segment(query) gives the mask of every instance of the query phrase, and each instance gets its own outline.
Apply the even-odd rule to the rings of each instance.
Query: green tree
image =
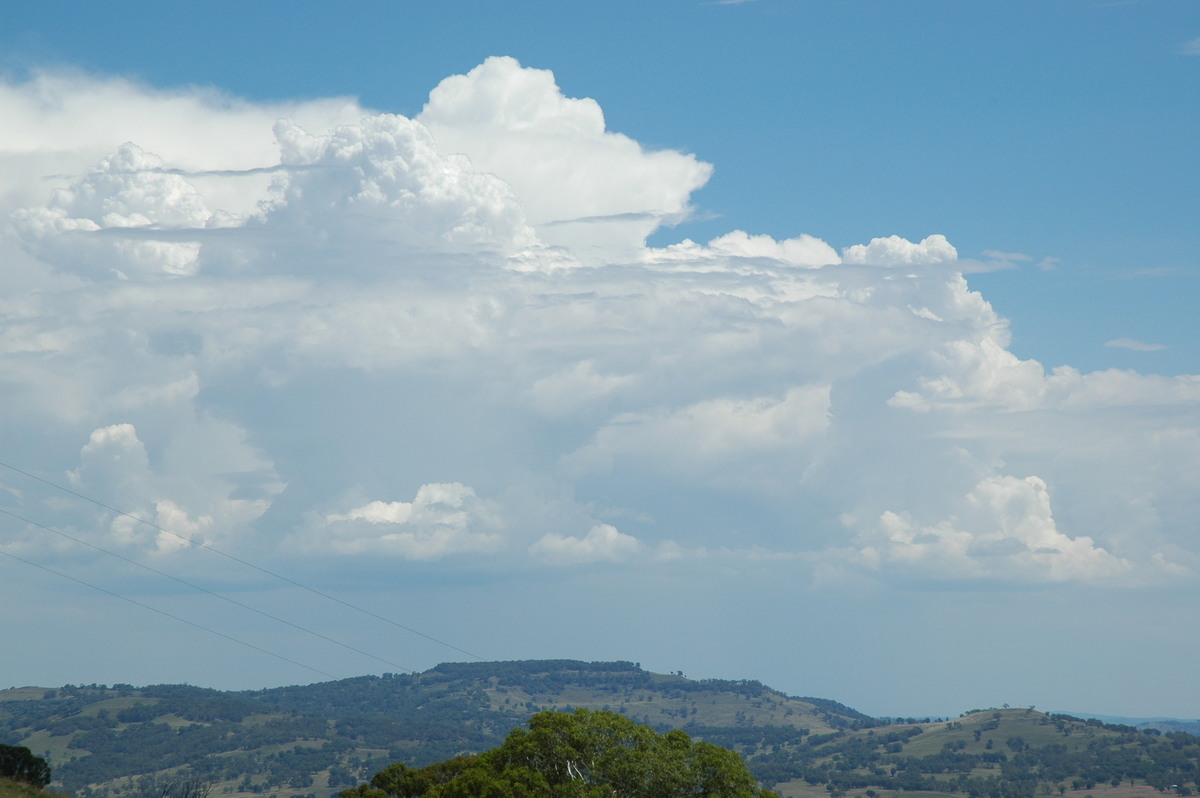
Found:
[[[436,786],[447,782],[459,776],[466,768],[477,760],[477,756],[461,756],[418,769],[413,769],[402,763],[395,763],[374,775],[369,783],[340,793],[340,798],[420,798]]]
[[[528,729],[519,728],[510,733],[503,744],[476,757],[464,757],[413,771],[400,763],[379,772],[369,784],[342,793],[342,798],[602,798],[752,798],[774,794],[760,789],[740,757],[733,751],[704,742],[693,742],[685,732],[676,729],[661,735],[616,713],[578,709],[571,713],[548,711],[532,716]]]
[[[0,744],[0,778],[6,778],[15,781],[26,783],[38,788],[43,787],[51,781],[51,770],[45,759],[33,755],[29,748],[21,746],[11,746]]]

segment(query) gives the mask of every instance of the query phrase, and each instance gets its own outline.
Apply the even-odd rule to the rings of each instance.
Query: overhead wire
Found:
[[[103,593],[217,636],[305,669],[334,680],[338,677],[330,673],[252,643],[173,614],[161,609],[53,569],[4,550],[0,548],[0,554],[52,574]]]
[[[480,661],[485,660],[482,656],[413,628],[363,607],[337,597],[239,557],[216,548],[210,544],[186,536],[135,515],[112,506],[72,489],[0,460],[0,466],[140,524],[144,525],[256,571],[308,592],[321,598],[370,617],[459,653]]]
[[[62,531],[29,519],[0,507],[0,513],[30,525],[58,535],[190,588],[212,596],[276,622],[280,623],[307,634],[392,667],[415,673],[415,669],[385,659],[311,629],[271,614],[218,592],[165,572]]]

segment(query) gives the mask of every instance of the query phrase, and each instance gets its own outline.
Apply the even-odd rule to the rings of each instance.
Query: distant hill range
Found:
[[[957,794],[975,798],[1031,798],[1086,790],[1092,797],[1135,798],[1140,790],[1192,793],[1200,787],[1200,740],[1182,731],[1169,732],[1021,709],[975,710],[956,719],[875,719],[829,699],[788,697],[755,681],[691,680],[680,674],[651,674],[633,662],[546,661],[446,663],[418,675],[387,674],[251,692],[225,692],[183,685],[93,685],[0,690],[0,743],[25,746],[51,763],[55,787],[81,798],[159,798],[167,785],[184,781],[213,785],[212,795],[267,795],[279,798],[328,798],[398,760],[416,766],[494,747],[538,710],[583,708],[613,711],[659,729],[682,728],[692,736],[738,750],[761,781],[786,796],[875,798],[883,791],[909,791],[913,798]]]
[[[1164,733],[1180,731],[1195,735],[1200,735],[1200,720],[1189,720],[1161,717],[1135,718],[1120,716],[1069,712],[1059,714],[1067,714],[1090,718],[1094,717],[1108,724],[1133,726],[1139,729],[1155,729]]]

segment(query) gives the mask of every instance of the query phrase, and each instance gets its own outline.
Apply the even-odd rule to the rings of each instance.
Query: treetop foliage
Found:
[[[414,771],[397,764],[377,774],[370,783],[342,793],[342,798],[584,798],[623,796],[630,798],[682,798],[689,797],[752,798],[773,793],[761,791],[739,755],[711,743],[695,742],[678,728],[662,734],[615,713],[577,709],[571,713],[548,711],[533,715],[527,729],[514,729],[500,746],[477,756],[461,757]]]
[[[38,788],[46,786],[51,780],[51,768],[44,759],[33,755],[28,747],[20,746],[0,745],[0,778],[5,778],[31,785]]]

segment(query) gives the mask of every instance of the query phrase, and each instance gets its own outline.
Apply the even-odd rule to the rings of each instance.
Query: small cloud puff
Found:
[[[957,251],[943,235],[935,234],[927,237],[917,244],[895,235],[884,238],[875,238],[867,245],[854,245],[846,248],[843,253],[843,261],[848,264],[855,264],[879,266],[924,266],[951,263],[957,260]]]
[[[553,564],[578,564],[602,561],[619,562],[637,556],[642,550],[642,545],[636,538],[622,533],[609,524],[600,523],[593,526],[584,537],[565,536],[549,532],[529,547],[529,554],[535,558]]]
[[[1107,341],[1104,345],[1107,347],[1121,348],[1144,352],[1160,351],[1166,349],[1164,344],[1147,343],[1124,337]]]
[[[473,489],[460,483],[431,483],[420,486],[413,501],[373,501],[340,513],[329,513],[292,536],[292,542],[308,553],[324,552],[341,555],[372,555],[395,556],[411,560],[437,560],[451,555],[494,552],[503,547],[504,540],[499,531],[500,523],[491,506],[477,497]]]
[[[921,524],[902,512],[887,511],[881,514],[873,527],[859,535],[854,560],[872,571],[953,581],[989,579],[1023,582],[1107,582],[1129,576],[1133,567],[1129,561],[1113,555],[1087,536],[1071,537],[1059,531],[1052,513],[1047,483],[1037,477],[990,476],[980,481],[962,501],[956,515],[932,524]]]
[[[694,265],[698,262],[711,261],[726,262],[730,260],[754,259],[807,267],[817,267],[839,263],[841,259],[835,250],[825,242],[812,236],[804,235],[789,239],[777,240],[767,235],[751,235],[739,229],[712,240],[704,247],[688,239],[676,244],[647,252],[647,259],[652,262],[679,262]]]
[[[93,430],[80,453],[81,465],[67,474],[71,483],[75,487],[86,487],[100,492],[104,495],[120,495],[128,487],[140,491],[149,469],[149,456],[133,425],[128,423],[121,423]]]

